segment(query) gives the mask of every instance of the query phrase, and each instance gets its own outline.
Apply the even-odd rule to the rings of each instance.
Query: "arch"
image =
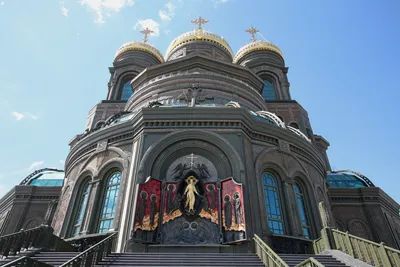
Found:
[[[85,219],[87,211],[86,211],[91,189],[91,177],[87,176],[86,177],[77,181],[78,183],[77,190],[75,190],[75,200],[73,204],[74,209],[73,214],[71,221],[71,226],[70,235],[75,236],[80,233],[82,229],[83,223]]]
[[[99,219],[98,233],[103,233],[108,231],[113,228],[114,224],[114,220],[116,215],[117,209],[117,205],[119,197],[122,174],[120,170],[114,168],[110,170],[103,183],[103,192],[101,211]]]
[[[259,76],[263,81],[263,87],[261,93],[262,97],[263,96],[264,100],[277,100],[281,98],[281,97],[279,93],[279,78],[275,73],[268,71],[264,71],[257,73],[258,78]]]
[[[239,154],[233,146],[225,139],[219,135],[208,131],[200,130],[202,131],[182,130],[184,131],[174,132],[166,135],[149,147],[145,153],[139,165],[138,172],[138,182],[144,182],[146,178],[150,176],[155,177],[160,174],[161,166],[162,165],[157,166],[156,162],[164,162],[168,155],[168,153],[172,153],[172,151],[168,152],[167,149],[173,146],[183,148],[184,141],[189,141],[193,145],[202,146],[202,149],[210,151],[213,147],[217,148],[215,156],[222,160],[225,160],[230,166],[224,166],[228,169],[226,174],[232,176],[240,182],[244,180],[244,164]]]
[[[116,99],[121,100],[128,100],[130,97],[134,92],[132,88],[130,87],[130,83],[138,74],[138,72],[130,70],[131,71],[128,71],[121,73],[117,79],[116,86]],[[128,83],[129,83],[129,88],[132,90],[132,94],[129,95],[129,97],[125,96],[125,99],[123,94],[124,86]]]
[[[362,220],[360,219],[353,219],[348,222],[348,228],[350,233],[359,237],[369,240],[371,240],[371,233],[370,233],[368,225]]]
[[[96,123],[94,129],[98,129],[104,126],[105,125],[105,121],[101,120],[97,122]]]
[[[23,228],[24,230],[28,230],[39,226],[43,223],[44,219],[42,217],[36,216],[37,217],[32,217],[30,218],[24,223]]]
[[[262,175],[264,198],[265,201],[264,206],[266,212],[266,216],[268,223],[268,227],[271,232],[275,234],[279,234],[281,235],[285,234],[284,219],[282,206],[282,200],[280,192],[281,191],[278,179],[276,177],[273,170],[267,169]]]
[[[308,204],[307,197],[307,193],[306,191],[299,181],[295,181],[294,186],[293,184],[294,189],[297,207],[298,213],[299,213],[299,217],[304,237],[308,239],[312,239],[312,234],[310,220],[310,215],[308,207],[307,209]]]

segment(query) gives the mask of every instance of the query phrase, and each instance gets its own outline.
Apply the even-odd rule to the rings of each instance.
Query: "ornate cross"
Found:
[[[209,21],[204,19],[200,16],[195,20],[191,21],[191,23],[198,25],[198,28],[199,30],[202,29],[202,25],[203,25],[209,22]]]
[[[255,36],[255,34],[259,32],[259,30],[255,29],[252,25],[250,28],[245,31],[251,34],[251,38],[252,42],[255,42],[256,41]]]
[[[147,42],[148,40],[148,35],[149,35],[155,31],[150,30],[147,26],[144,30],[140,31],[140,33],[144,34],[144,42]]]
[[[194,159],[198,157],[194,157],[194,153],[191,153],[189,157],[186,157],[190,159],[190,167],[192,168],[194,164]]]

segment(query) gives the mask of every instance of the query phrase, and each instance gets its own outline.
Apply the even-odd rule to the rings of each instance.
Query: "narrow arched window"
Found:
[[[73,225],[72,236],[76,236],[80,233],[84,217],[86,210],[88,200],[90,191],[90,186],[89,181],[87,181],[83,184],[82,184],[81,188],[79,191],[78,197],[78,201],[76,207],[77,207],[75,217],[74,223]]]
[[[130,80],[126,82],[123,85],[121,95],[121,100],[127,100],[132,96],[133,92],[133,91],[130,84],[131,81]]]
[[[283,218],[279,195],[278,187],[276,179],[272,174],[267,172],[263,174],[264,192],[265,201],[266,209],[267,213],[268,225],[271,231],[276,234],[284,234]]]
[[[107,232],[107,231],[112,228],[113,222],[115,216],[119,191],[120,187],[121,177],[121,172],[113,172],[109,177],[107,181],[107,186],[105,192],[105,196],[101,215],[100,220],[99,233]]]
[[[262,91],[262,96],[263,96],[265,100],[276,100],[275,88],[274,87],[272,82],[268,80],[264,80],[264,85]]]
[[[310,225],[308,219],[308,218],[305,207],[304,196],[300,186],[296,183],[295,182],[294,187],[296,196],[297,204],[301,222],[302,227],[303,231],[303,234],[305,238],[310,239],[311,237]]]

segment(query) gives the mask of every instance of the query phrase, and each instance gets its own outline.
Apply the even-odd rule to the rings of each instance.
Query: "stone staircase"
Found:
[[[218,253],[193,253],[191,254],[183,253],[120,253],[113,253],[94,266],[169,266],[244,266],[248,267],[255,266],[263,267],[264,266],[257,256],[254,254],[234,253],[236,254]]]
[[[31,258],[38,261],[43,262],[52,266],[59,266],[66,262],[74,257],[80,253],[78,252],[39,252],[29,258]]]
[[[323,266],[328,267],[344,267],[349,266],[341,262],[330,255],[324,255],[304,254],[278,254],[281,259],[291,267],[295,267],[296,265],[309,258],[312,257],[322,264]]]

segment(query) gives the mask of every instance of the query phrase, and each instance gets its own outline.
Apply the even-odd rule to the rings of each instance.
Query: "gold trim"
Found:
[[[233,52],[227,41],[222,37],[216,34],[206,31],[202,29],[198,29],[193,31],[185,33],[179,36],[173,40],[167,50],[166,55],[167,59],[170,55],[171,51],[175,50],[178,47],[190,42],[197,41],[201,40],[210,42],[218,45],[228,52],[231,56],[233,59],[234,55]]]
[[[114,60],[123,53],[127,51],[135,51],[133,50],[139,51],[143,51],[153,55],[154,56],[162,63],[164,62],[164,59],[162,55],[158,50],[158,49],[151,45],[147,43],[143,42],[131,42],[123,45],[119,48],[115,56]]]
[[[260,51],[265,50],[274,52],[278,54],[284,59],[283,54],[279,48],[275,45],[269,42],[263,41],[256,41],[248,44],[243,47],[239,50],[234,58],[233,63],[237,63],[241,58],[250,53],[256,51]]]

